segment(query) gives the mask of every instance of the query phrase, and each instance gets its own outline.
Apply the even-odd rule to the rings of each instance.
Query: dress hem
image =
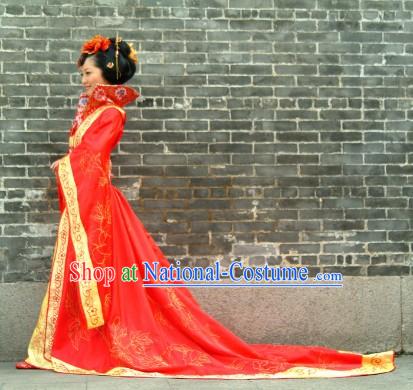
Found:
[[[52,368],[46,367],[37,367],[41,369],[51,370],[62,373],[90,375],[110,376],[119,377],[146,377],[150,378],[155,377],[171,378],[194,379],[295,379],[328,378],[359,376],[379,374],[393,371],[396,368],[394,363],[395,357],[395,352],[391,350],[384,352],[362,355],[362,366],[358,368],[347,370],[333,370],[322,368],[303,366],[295,366],[281,372],[271,373],[243,374],[211,374],[207,375],[181,374],[165,374],[158,372],[146,372],[133,369],[126,367],[116,367],[106,372],[98,372],[94,370],[88,370],[77,367],[51,356]],[[25,361],[35,366],[28,357]]]

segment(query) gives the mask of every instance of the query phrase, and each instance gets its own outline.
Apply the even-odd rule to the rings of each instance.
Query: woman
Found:
[[[135,214],[121,191],[111,184],[110,154],[121,138],[126,118],[123,106],[135,100],[140,94],[132,88],[123,84],[135,74],[136,51],[121,38],[108,38],[98,35],[83,44],[78,64],[83,74],[82,81],[86,90],[81,95],[69,139],[69,152],[51,165],[56,174],[61,214],[47,291],[42,303],[38,321],[29,344],[27,359],[16,364],[17,368],[38,368],[67,373],[94,374],[115,376],[236,379],[243,378],[295,378],[356,376],[388,372],[394,370],[394,351],[367,355],[315,346],[247,344],[201,309],[187,287],[173,287],[147,288],[142,285],[143,262],[157,262],[164,267],[171,265]],[[82,275],[86,275],[86,269],[93,271],[113,268],[118,276],[107,284],[97,278],[89,280],[78,279],[82,263]],[[123,266],[132,269],[135,264],[139,278],[130,283],[119,278]]]

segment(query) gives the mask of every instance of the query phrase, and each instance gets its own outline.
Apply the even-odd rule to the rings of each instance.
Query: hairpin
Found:
[[[127,43],[130,48],[130,50],[131,50],[129,55],[127,56],[135,63],[139,62],[138,61],[137,55],[136,51],[133,46],[133,43],[129,44],[130,43]]]
[[[118,79],[118,72],[120,77],[121,73],[119,69],[119,64],[118,60],[119,54],[119,44],[122,39],[121,37],[118,37],[118,31],[116,34],[116,50],[115,55],[116,73],[116,79]]]

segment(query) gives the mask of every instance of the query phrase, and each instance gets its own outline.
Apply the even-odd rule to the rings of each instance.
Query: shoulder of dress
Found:
[[[122,114],[123,119],[127,118],[126,117],[126,111],[120,107],[116,105],[107,105],[102,107],[101,106],[101,110],[100,114],[107,111],[108,110],[114,109],[118,111]]]

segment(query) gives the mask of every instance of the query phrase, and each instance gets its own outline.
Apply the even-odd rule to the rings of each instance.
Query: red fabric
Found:
[[[248,344],[204,311],[187,288],[146,288],[142,286],[142,261],[159,261],[160,265],[169,266],[169,262],[145,228],[120,190],[111,184],[109,176],[109,161],[111,151],[122,137],[125,121],[124,115],[115,108],[106,108],[85,133],[80,144],[69,153],[71,169],[75,180],[80,217],[87,235],[89,252],[94,266],[113,266],[116,271],[115,280],[107,287],[98,282],[99,294],[103,309],[104,325],[88,330],[81,306],[78,283],[69,281],[69,266],[76,258],[71,234],[68,244],[62,293],[51,355],[56,358],[73,366],[102,373],[117,367],[126,367],[148,373],[159,373],[172,376],[195,375],[258,374],[280,373],[293,367],[304,367],[336,370],[335,376],[340,376],[342,371],[360,368],[362,364],[362,354],[340,351],[319,346]],[[121,281],[122,267],[135,265],[139,268],[138,281],[130,282]],[[60,210],[65,210],[67,203],[59,179],[60,164],[57,173],[59,194]]]

